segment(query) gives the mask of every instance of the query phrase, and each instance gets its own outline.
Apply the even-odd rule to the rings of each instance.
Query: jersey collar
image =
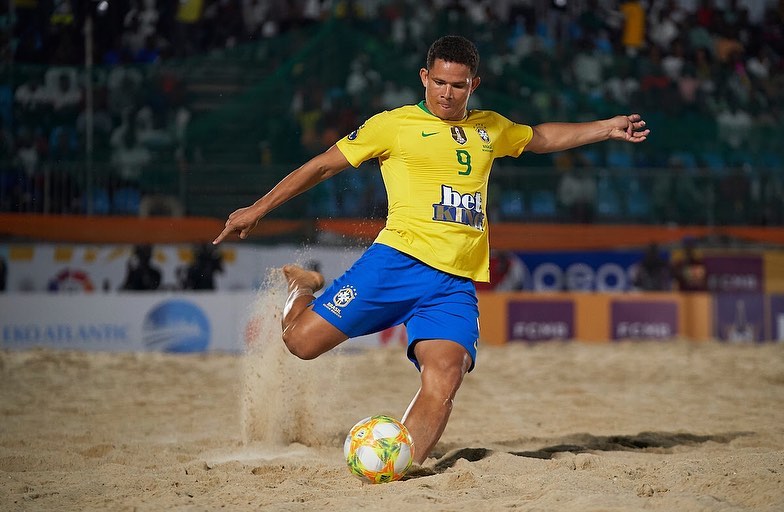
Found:
[[[422,100],[416,105],[425,112],[435,117],[435,115],[430,111],[426,105],[426,104],[425,100]]]
[[[418,107],[428,114],[434,117],[438,117],[430,111],[426,105],[426,104],[425,100],[421,100],[417,105]],[[459,122],[465,121],[468,117],[470,112],[469,112],[467,108],[464,118],[460,121]],[[447,122],[454,123],[454,121],[451,121],[441,120]]]

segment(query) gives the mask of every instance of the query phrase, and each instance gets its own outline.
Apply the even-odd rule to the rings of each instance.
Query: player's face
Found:
[[[459,121],[465,117],[470,94],[478,87],[480,80],[479,76],[473,78],[467,65],[436,59],[429,70],[422,68],[420,72],[420,77],[425,90],[425,99],[428,109],[439,118],[450,121]]]

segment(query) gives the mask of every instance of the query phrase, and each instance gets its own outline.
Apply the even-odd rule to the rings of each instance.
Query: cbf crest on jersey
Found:
[[[343,308],[347,306],[356,296],[356,289],[352,286],[349,285],[342,288],[334,295],[333,299],[333,303],[338,307]]]
[[[462,127],[458,126],[452,126],[450,130],[452,137],[457,143],[462,145],[466,143],[467,139],[466,134]]]
[[[483,142],[488,143],[490,142],[490,138],[488,133],[486,129],[482,126],[477,126],[476,130]]]
[[[342,309],[348,306],[357,296],[357,291],[355,287],[350,285],[346,285],[337,292],[333,297],[332,301],[324,303],[324,306],[337,317],[342,318]]]

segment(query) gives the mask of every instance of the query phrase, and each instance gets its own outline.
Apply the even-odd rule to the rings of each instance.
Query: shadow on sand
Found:
[[[711,435],[698,435],[685,433],[643,432],[636,435],[595,436],[588,434],[581,434],[569,436],[560,439],[560,443],[534,450],[508,451],[507,453],[518,456],[541,459],[550,459],[560,453],[584,453],[602,451],[654,451],[662,453],[676,446],[693,446],[708,442],[728,443],[739,437],[752,435],[754,432],[734,432]],[[438,456],[434,465],[413,468],[402,478],[405,480],[435,475],[445,471],[461,459],[473,462],[486,458],[497,451],[484,448],[459,448]]]

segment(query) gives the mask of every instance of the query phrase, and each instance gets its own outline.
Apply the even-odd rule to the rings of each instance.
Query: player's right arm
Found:
[[[223,230],[212,243],[217,244],[224,240],[231,233],[238,232],[241,239],[245,239],[263,217],[282,204],[294,197],[306,191],[325,180],[339,173],[350,165],[347,159],[337,147],[333,145],[328,150],[313,158],[292,172],[284,178],[266,194],[251,205],[237,210],[230,214]]]

